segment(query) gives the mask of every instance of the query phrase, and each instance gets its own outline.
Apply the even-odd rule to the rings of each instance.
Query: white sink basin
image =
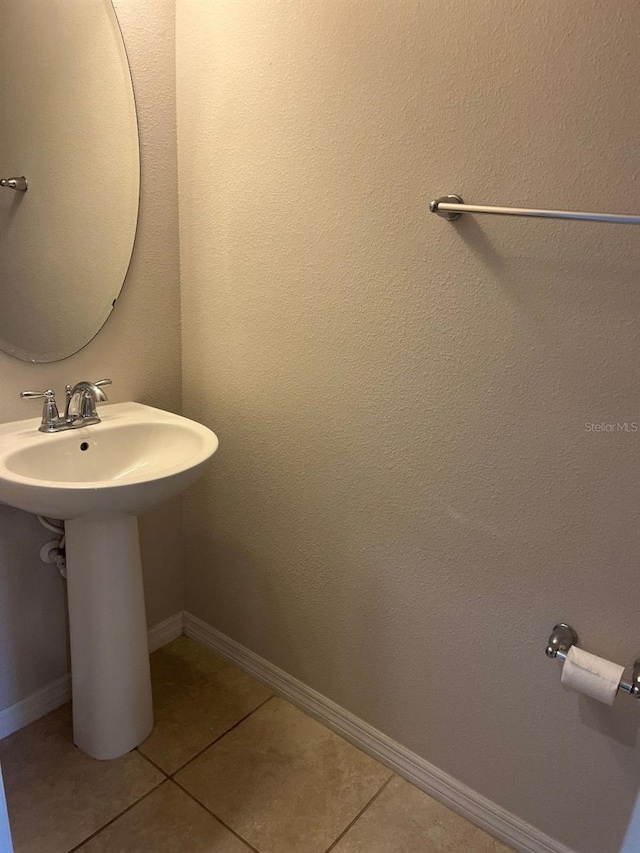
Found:
[[[0,425],[0,501],[32,513],[60,519],[71,519],[87,513],[102,512],[138,513],[177,494],[197,479],[204,464],[217,449],[218,439],[208,428],[186,418],[140,404],[129,402],[100,407],[102,423],[54,434],[38,433],[39,418]]]
[[[75,744],[96,759],[112,759],[133,749],[147,737],[154,726],[144,596],[136,514],[179,493],[201,475],[202,468],[218,447],[218,438],[209,429],[191,420],[137,403],[123,403],[100,407],[101,423],[53,434],[40,433],[38,418],[0,425],[0,501],[32,513],[65,520],[65,533]]]

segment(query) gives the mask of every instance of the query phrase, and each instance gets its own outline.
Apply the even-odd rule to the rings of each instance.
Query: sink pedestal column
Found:
[[[81,516],[65,522],[72,681],[74,743],[95,759],[111,759],[132,750],[150,734],[153,727],[153,713],[146,620],[137,521],[136,516],[114,513]]]

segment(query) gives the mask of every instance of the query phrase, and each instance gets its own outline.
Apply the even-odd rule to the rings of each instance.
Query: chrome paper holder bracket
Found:
[[[546,655],[550,658],[556,658],[562,661],[565,661],[570,648],[578,643],[578,636],[574,629],[566,623],[558,623],[554,628],[550,635],[546,649]],[[618,689],[628,693],[635,698],[640,698],[640,658],[634,662],[633,674],[630,682],[622,680]]]

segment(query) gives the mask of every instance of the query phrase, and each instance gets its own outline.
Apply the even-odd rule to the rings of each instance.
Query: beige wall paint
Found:
[[[20,389],[53,387],[61,394],[66,383],[108,376],[114,380],[109,393],[110,401],[136,400],[179,412],[180,404],[180,312],[176,172],[174,29],[175,16],[173,0],[116,0],[116,6],[130,60],[137,102],[141,142],[142,189],[139,228],[129,274],[116,309],[96,339],[77,355],[56,364],[31,365],[0,354],[0,421],[6,421],[39,415],[39,406],[19,400]],[[64,585],[54,568],[39,563],[39,547],[50,537],[32,516],[0,505],[0,709],[23,698],[67,671]],[[149,625],[155,624],[182,608],[182,571],[179,502],[174,501],[143,517],[140,526]],[[91,257],[87,258],[87,274],[91,276]]]
[[[569,619],[579,631],[585,649],[628,664],[638,653],[638,464],[640,433],[587,432],[585,422],[640,422],[638,328],[640,309],[638,232],[631,227],[482,218],[448,224],[426,212],[430,196],[457,191],[471,202],[639,212],[638,167],[638,40],[640,9],[635,2],[436,2],[432,0],[233,0],[182,0],[177,4],[178,117],[185,413],[216,429],[222,444],[209,473],[186,497],[186,608],[370,722],[467,784],[581,853],[618,852],[640,784],[639,707],[623,697],[612,711],[561,689],[559,666],[543,657],[546,638],[556,619]]]

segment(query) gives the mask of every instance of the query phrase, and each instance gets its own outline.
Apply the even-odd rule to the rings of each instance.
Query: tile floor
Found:
[[[95,762],[72,745],[70,705],[64,706],[0,742],[0,753],[16,853],[295,853],[509,853],[508,848],[427,796],[287,702],[271,694],[264,686],[184,636],[151,656],[156,722],[153,734],[137,750],[110,762]]]

